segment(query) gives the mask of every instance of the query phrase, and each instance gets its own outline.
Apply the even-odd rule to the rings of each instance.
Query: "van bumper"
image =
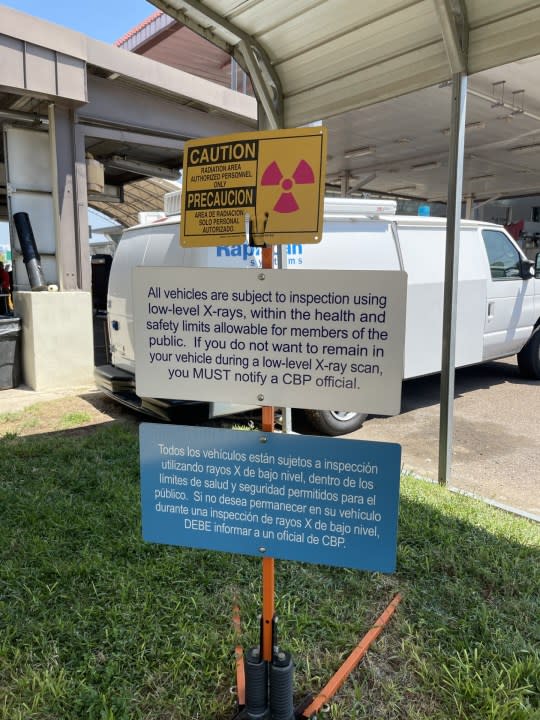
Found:
[[[117,402],[131,409],[151,417],[169,422],[173,422],[183,416],[184,420],[188,419],[200,421],[210,418],[210,404],[196,401],[175,400],[155,398],[142,398],[137,395],[135,389],[135,375],[108,364],[94,367],[94,377],[96,385],[100,391]]]

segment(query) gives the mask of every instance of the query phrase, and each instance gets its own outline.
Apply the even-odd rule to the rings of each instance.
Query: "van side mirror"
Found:
[[[535,277],[536,279],[540,279],[540,252],[536,254],[535,261]]]
[[[531,260],[520,260],[519,276],[525,280],[529,280],[534,277],[535,269],[535,263]]]
[[[522,259],[520,263],[520,277],[526,280],[530,279],[535,277],[535,269],[538,263],[538,258],[537,256],[536,263],[531,260],[526,259]]]

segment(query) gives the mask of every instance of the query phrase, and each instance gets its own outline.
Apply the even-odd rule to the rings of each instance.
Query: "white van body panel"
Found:
[[[441,368],[442,329],[446,236],[446,220],[441,218],[385,215],[374,216],[366,211],[358,211],[358,201],[365,205],[375,201],[338,200],[326,201],[323,239],[320,244],[292,245],[287,246],[286,266],[289,270],[315,269],[404,270],[408,276],[404,365],[404,379],[439,372]],[[540,279],[521,277],[516,269],[503,269],[514,259],[518,264],[526,258],[518,246],[500,225],[462,220],[460,233],[456,338],[456,367],[465,366],[518,353],[528,341],[540,315]],[[109,281],[108,314],[112,366],[135,374],[132,290],[132,269],[137,266],[160,267],[256,267],[260,265],[260,250],[245,245],[202,248],[181,248],[179,241],[179,216],[146,225],[140,225],[125,231],[114,258]],[[501,246],[501,277],[497,276],[498,269],[497,248]]]
[[[239,256],[224,255],[218,257],[217,248],[184,248],[179,245],[179,217],[146,225],[136,226],[125,231],[115,254],[109,279],[108,302],[108,312],[109,334],[111,345],[111,361],[114,366],[131,373],[135,372],[132,281],[132,269],[137,266],[160,267],[249,267],[250,263]]]
[[[444,261],[446,240],[446,230],[445,226],[433,227],[397,226],[405,268],[408,273],[408,294],[406,319],[405,378],[429,374],[440,371],[443,324]],[[479,266],[479,245],[476,241],[477,230],[463,230],[460,237],[459,288],[456,321],[455,363],[458,367],[483,361],[483,336],[486,295],[486,274]]]
[[[384,216],[377,219],[333,219],[325,222],[322,242],[317,245],[294,246],[295,253],[289,253],[287,267],[294,270],[305,268],[399,270],[401,265],[408,275],[404,371],[404,379],[440,372],[441,365],[446,234],[446,219]],[[456,320],[456,366],[461,367],[517,353],[527,341],[539,316],[540,281],[533,279],[493,280],[482,234],[484,230],[501,232],[521,257],[525,257],[511,238],[499,226],[471,221],[462,221],[459,248],[458,298]],[[490,317],[490,309],[496,316]]]

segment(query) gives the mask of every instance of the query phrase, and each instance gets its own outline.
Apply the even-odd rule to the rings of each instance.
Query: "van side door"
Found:
[[[486,320],[484,338],[484,360],[511,355],[518,352],[530,336],[535,321],[534,300],[534,279],[522,279],[521,274],[521,254],[512,240],[502,230],[485,228],[481,230],[489,267],[487,287],[487,297]]]

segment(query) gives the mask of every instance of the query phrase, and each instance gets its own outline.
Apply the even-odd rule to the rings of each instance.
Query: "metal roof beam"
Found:
[[[442,36],[452,75],[459,73],[468,73],[468,39],[469,31],[465,7],[463,0],[433,0],[439,20]]]
[[[352,194],[360,189],[362,189],[367,185],[373,181],[377,176],[376,172],[373,172],[359,179],[355,182],[353,184],[349,184],[348,191],[348,195],[352,195]]]
[[[197,0],[180,0],[174,4],[165,0],[151,0],[154,5],[173,17],[193,31],[211,42],[233,56],[234,58],[249,75],[258,100],[264,111],[268,127],[277,128],[283,127],[283,97],[280,80],[266,52],[254,38]],[[210,21],[214,26],[218,26],[234,38],[235,43],[229,43],[212,31],[211,27],[205,26],[197,19],[189,15],[189,8]]]

